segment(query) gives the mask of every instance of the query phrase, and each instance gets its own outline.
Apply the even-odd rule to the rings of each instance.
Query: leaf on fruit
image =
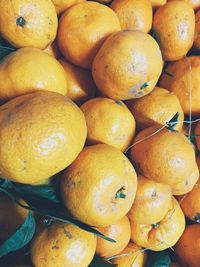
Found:
[[[176,127],[178,123],[179,113],[178,111],[172,118],[171,120],[166,123],[166,128],[170,130],[171,131],[175,131],[175,127]]]
[[[12,52],[16,51],[16,48],[13,47],[8,43],[0,37],[0,60],[1,60],[6,56]]]
[[[113,264],[108,261],[107,261],[100,257],[96,255],[95,256],[92,262],[91,263],[88,267],[114,267],[117,266]]]
[[[167,251],[164,251],[160,252],[151,252],[150,257],[148,261],[147,267],[169,267],[171,263],[171,260],[169,255]]]

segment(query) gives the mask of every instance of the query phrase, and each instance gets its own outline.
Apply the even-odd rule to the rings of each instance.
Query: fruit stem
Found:
[[[120,199],[125,199],[126,198],[126,194],[125,194],[122,192],[126,189],[123,187],[119,189],[116,194],[115,198],[117,199],[122,198]]]
[[[19,17],[18,19],[17,17],[16,24],[17,25],[23,27],[25,26],[26,22],[24,18],[23,17]]]
[[[156,229],[157,227],[158,229],[159,223],[155,223],[151,225],[153,226],[152,227]]]

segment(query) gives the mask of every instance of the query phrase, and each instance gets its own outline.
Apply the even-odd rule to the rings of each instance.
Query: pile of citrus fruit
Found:
[[[1,186],[9,183],[19,189],[23,187],[37,189],[50,184],[55,180],[59,186],[60,212],[67,218],[71,218],[73,224],[52,216],[50,204],[46,214],[42,210],[33,213],[36,223],[36,230],[32,239],[28,246],[29,263],[36,267],[85,267],[89,266],[154,267],[150,263],[151,251],[157,252],[171,249],[172,258],[171,267],[200,267],[200,199],[200,182],[199,178],[200,160],[200,0],[100,0],[96,1],[76,0],[0,0],[0,36],[2,41],[0,52],[7,51],[0,59],[0,256],[7,254],[2,251],[12,245],[28,215],[27,207],[29,198]],[[12,258],[12,252],[0,266],[14,267],[16,263],[25,264],[19,257],[7,265],[8,258]],[[91,264],[97,256],[102,259],[101,264]]]

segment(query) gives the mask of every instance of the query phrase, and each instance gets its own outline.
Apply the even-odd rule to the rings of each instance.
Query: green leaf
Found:
[[[32,238],[34,234],[35,230],[35,220],[32,214],[33,213],[29,211],[27,217],[25,221],[17,231],[7,240],[0,246],[0,258],[6,255],[11,252],[18,250],[28,244]]]
[[[175,127],[177,126],[179,116],[179,112],[177,112],[172,118],[171,120],[166,123],[166,128],[170,130],[171,131],[175,131]]]
[[[16,51],[16,48],[15,48],[8,43],[3,39],[0,37],[0,60],[1,60],[6,56],[12,52]]]
[[[151,252],[150,257],[150,259],[148,261],[147,267],[169,267],[171,263],[171,260],[169,254],[168,255],[167,251],[164,251],[160,252],[155,252],[157,253]]]
[[[13,201],[19,205],[24,208],[35,212],[41,215],[52,218],[52,219],[60,221],[66,223],[75,225],[84,230],[94,234],[106,240],[111,242],[115,242],[115,240],[105,236],[98,231],[94,228],[86,224],[68,216],[67,216],[60,211],[61,210],[59,209],[63,207],[61,203],[57,204],[57,205],[52,201],[46,201],[44,206],[43,199],[38,197],[37,202],[34,203],[34,201],[30,201],[29,205],[25,205],[21,204],[15,196],[16,192],[14,187],[10,188],[3,188],[1,184],[0,187],[0,192],[2,192],[8,195]],[[25,199],[28,203],[27,199]]]
[[[95,256],[93,260],[89,266],[87,267],[112,267],[117,266],[111,263],[96,255]]]

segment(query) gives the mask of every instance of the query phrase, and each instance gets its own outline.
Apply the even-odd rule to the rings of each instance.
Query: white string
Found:
[[[188,61],[189,71],[189,121],[190,119],[189,127],[188,136],[190,139],[192,126],[191,120],[192,122],[192,77],[191,73],[192,75],[192,70],[191,63],[188,57],[186,57],[187,63]]]

